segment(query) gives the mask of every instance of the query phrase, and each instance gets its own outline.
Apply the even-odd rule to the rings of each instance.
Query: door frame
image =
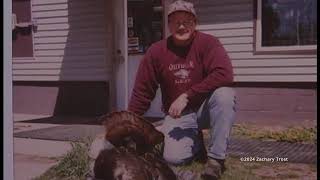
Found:
[[[129,101],[128,76],[128,44],[127,39],[128,35],[127,22],[127,0],[112,0],[111,6],[113,11],[112,15],[113,15],[112,19],[113,31],[112,30],[113,38],[112,70],[110,81],[110,103],[111,111],[118,110],[127,110]]]
[[[12,0],[3,0],[4,9],[3,14],[4,19],[3,29],[4,33],[3,40],[3,53],[4,62],[3,73],[4,87],[3,92],[4,102],[3,113],[4,111],[3,118],[3,140],[4,144],[3,157],[3,161],[5,165],[3,170],[4,174],[3,175],[4,179],[13,179],[13,139],[13,122],[12,99]]]

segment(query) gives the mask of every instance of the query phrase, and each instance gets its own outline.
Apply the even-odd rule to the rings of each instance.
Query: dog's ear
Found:
[[[164,135],[153,126],[152,124],[142,117],[131,112],[125,111],[120,111],[118,112],[113,112],[102,117],[103,124],[105,128],[105,138],[117,147],[125,144],[125,138],[129,137],[135,142],[137,146],[153,146],[160,143],[164,141]]]
[[[114,162],[116,161],[117,151],[114,149],[105,149],[100,152],[94,164],[94,175],[96,179],[114,179],[113,175],[114,177],[113,171],[115,168],[115,164]]]

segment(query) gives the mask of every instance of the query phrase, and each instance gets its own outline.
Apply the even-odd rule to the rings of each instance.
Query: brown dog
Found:
[[[100,152],[96,160],[95,159],[94,170],[95,178],[106,180],[152,180],[156,179],[163,180],[175,180],[176,178],[174,173],[162,158],[161,154],[156,154],[153,150],[155,145],[162,143],[164,138],[163,134],[155,129],[153,125],[143,118],[133,113],[126,111],[121,111],[119,112],[114,112],[102,117],[103,123],[106,130],[105,139],[109,141],[109,142],[116,147],[112,149],[106,149]],[[131,147],[133,143],[136,147]]]

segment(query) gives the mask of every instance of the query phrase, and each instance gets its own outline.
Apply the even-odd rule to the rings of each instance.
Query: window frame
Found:
[[[297,52],[299,53],[304,52],[308,53],[309,52],[316,53],[317,49],[317,44],[315,45],[301,45],[281,46],[262,46],[262,1],[264,0],[257,0],[256,2],[256,6],[253,7],[255,7],[256,15],[254,34],[255,38],[254,39],[254,47],[255,53],[260,53],[277,52],[281,53],[282,52],[286,53],[287,52]]]
[[[35,47],[34,34],[34,30],[32,25],[31,30],[31,36],[32,44],[31,42],[32,48],[32,55],[30,56],[15,57],[12,52],[12,59],[15,60],[35,60]],[[30,6],[30,10],[29,8],[30,14],[30,21],[31,23],[34,19],[34,17],[32,11],[32,0],[29,0]],[[14,0],[12,0],[12,3],[14,3]],[[12,19],[12,16],[11,17]],[[13,49],[13,46],[12,47]]]
[[[165,19],[165,6],[164,0],[160,0],[160,4],[157,7],[160,7],[161,10],[158,10],[161,12],[162,16],[162,20],[160,21],[158,21],[162,23],[161,31],[162,35],[162,38],[159,40],[162,40],[166,38],[165,24],[166,26]],[[147,51],[148,48],[141,51],[140,50],[136,52],[134,51],[130,52],[128,49],[128,55],[131,56],[143,54],[145,54]],[[143,3],[146,1],[144,0],[128,0],[128,2],[131,2],[136,3],[134,2]],[[157,41],[155,41],[148,45],[150,46]],[[132,16],[127,15],[127,19]],[[127,37],[127,41],[129,42],[129,37]],[[136,22],[133,23],[137,23],[137,20],[132,20]],[[144,23],[143,21],[139,21],[140,23]],[[128,10],[130,5],[131,4],[128,4]],[[157,6],[152,6],[152,8],[153,8]],[[134,37],[132,38],[138,37],[137,35]],[[154,9],[152,11],[154,14]],[[139,40],[139,45],[140,43],[140,38]],[[145,46],[146,48],[145,44],[141,44]],[[129,27],[127,27],[128,29],[129,31]],[[129,45],[128,43],[128,47],[129,49]],[[128,26],[128,23],[127,24]]]

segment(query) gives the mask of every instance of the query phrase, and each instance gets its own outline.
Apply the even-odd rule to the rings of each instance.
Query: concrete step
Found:
[[[14,138],[14,153],[16,154],[33,155],[43,157],[59,157],[65,154],[70,150],[71,150],[71,144],[67,141],[62,141],[42,140],[38,139],[22,138]]]

